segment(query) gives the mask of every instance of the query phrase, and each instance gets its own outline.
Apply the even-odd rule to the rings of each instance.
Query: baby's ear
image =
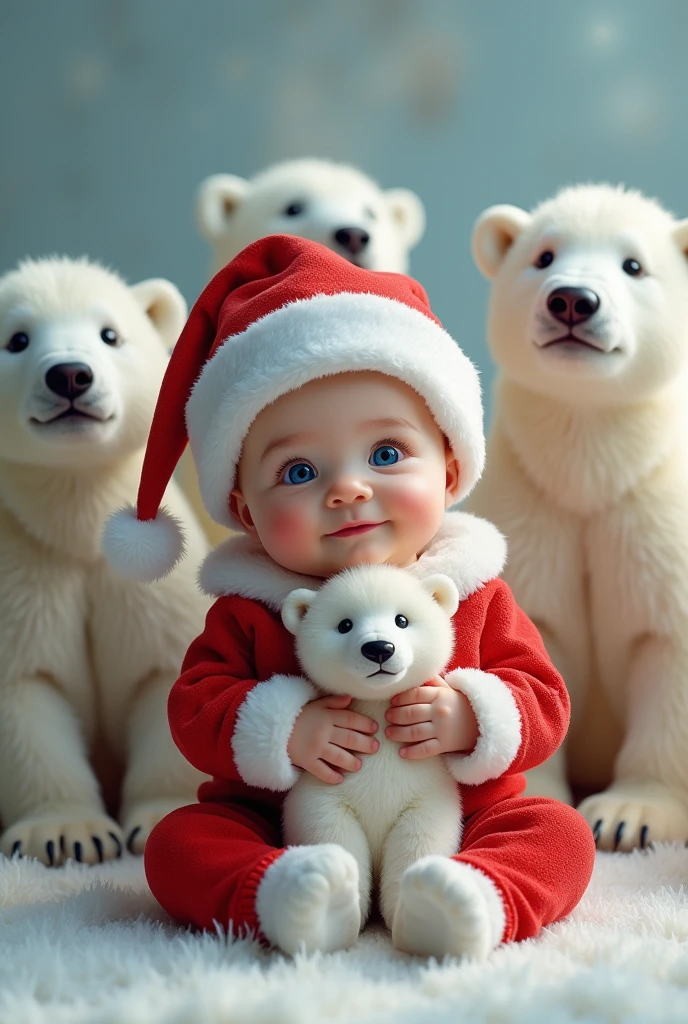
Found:
[[[302,588],[295,590],[288,594],[283,604],[281,613],[283,622],[286,628],[293,634],[297,634],[300,624],[310,607],[318,592],[308,589]]]
[[[449,617],[453,616],[457,609],[459,604],[459,597],[457,588],[451,578],[443,574],[435,574],[422,580],[423,587]]]

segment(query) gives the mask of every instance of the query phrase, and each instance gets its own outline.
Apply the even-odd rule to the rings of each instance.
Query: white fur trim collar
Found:
[[[452,578],[458,589],[461,601],[501,573],[506,560],[506,540],[493,524],[469,513],[455,511],[446,513],[441,528],[414,565],[408,571],[422,579],[435,573],[444,573]],[[214,597],[236,595],[256,600],[275,610],[279,610],[288,593],[299,587],[314,588],[314,577],[294,573],[279,566],[247,537],[243,535],[225,540],[207,556],[199,571],[199,584],[204,592]]]

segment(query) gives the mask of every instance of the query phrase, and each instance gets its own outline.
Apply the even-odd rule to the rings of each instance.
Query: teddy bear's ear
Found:
[[[248,191],[250,183],[245,179],[235,175],[223,174],[216,174],[205,179],[198,188],[195,205],[196,221],[200,232],[209,241],[214,241],[226,232],[228,224]]]
[[[531,221],[531,215],[522,209],[508,205],[498,205],[489,208],[481,214],[474,226],[472,237],[472,252],[475,263],[483,275],[489,280],[494,278],[513,243]]]
[[[291,633],[296,634],[303,619],[317,594],[317,592],[309,589],[302,588],[293,591],[288,594],[283,604],[281,613],[283,622],[285,626]]]
[[[675,225],[672,232],[672,236],[675,242],[688,259],[688,219],[684,219]]]
[[[176,342],[187,319],[187,304],[180,292],[170,281],[163,279],[149,279],[132,286],[130,290],[135,299],[160,334],[166,348],[170,349]]]
[[[459,604],[459,594],[456,586],[451,578],[443,574],[435,574],[422,580],[423,587],[449,617],[453,616],[457,609]]]
[[[385,190],[384,194],[392,219],[399,229],[405,245],[410,249],[418,243],[423,235],[426,224],[425,208],[420,198],[411,190],[400,188]]]

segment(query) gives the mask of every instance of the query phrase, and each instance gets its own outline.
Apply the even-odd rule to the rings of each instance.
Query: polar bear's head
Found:
[[[570,187],[529,213],[512,206],[495,206],[484,212],[475,225],[472,250],[478,267],[492,283],[488,323],[488,338],[492,354],[502,373],[525,387],[573,402],[633,400],[656,391],[682,372],[688,359],[688,220],[676,222],[662,207],[639,193],[603,184]]]
[[[169,281],[152,279],[130,287],[110,271],[85,260],[52,258],[24,262],[0,279],[0,459],[39,466],[82,468],[113,461],[145,445],[169,351],[185,322],[186,302]]]
[[[199,230],[213,248],[213,273],[220,269],[248,244],[269,234],[289,234],[320,242],[356,264],[368,269],[407,272],[409,251],[421,239],[425,225],[425,212],[420,199],[408,189],[382,190],[367,176],[355,168],[322,160],[309,159],[289,161],[275,165],[248,180],[234,175],[218,174],[205,179],[197,192],[196,215]]]
[[[331,578],[316,591],[304,589],[292,591],[283,603],[282,616],[285,625],[296,637],[297,654],[304,671],[320,688],[329,693],[344,693],[362,699],[388,699],[397,693],[427,681],[444,668],[452,653],[454,638],[451,618],[458,607],[458,591],[450,577],[438,574],[420,581],[405,570],[383,565],[353,567]]]

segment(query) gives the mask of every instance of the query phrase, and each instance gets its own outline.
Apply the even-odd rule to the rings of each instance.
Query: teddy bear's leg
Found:
[[[68,858],[93,864],[118,857],[122,850],[122,835],[118,824],[106,814],[95,775],[89,763],[81,726],[71,706],[56,687],[40,677],[23,678],[0,694],[0,815],[5,829],[0,840],[0,850],[9,857],[15,852],[35,858],[50,866],[61,864]]]
[[[175,745],[170,732],[167,716],[167,700],[173,679],[158,677],[149,682],[139,695],[131,711],[127,736],[126,769],[122,787],[122,804],[120,817],[127,846],[132,853],[142,853],[148,836],[155,825],[168,813],[195,800],[198,787],[206,778],[183,757]]]
[[[380,869],[380,909],[387,927],[391,929],[398,900],[400,880],[407,868],[421,858],[431,854],[450,856],[459,848],[461,837],[461,812],[455,784],[451,783],[446,791],[440,788],[424,792],[418,799],[417,805],[402,813],[385,840]]]
[[[628,850],[661,841],[688,841],[688,773],[686,769],[686,750],[688,746],[688,690],[685,683],[688,670],[688,639],[650,637],[636,649],[628,680],[625,739],[616,761],[614,781],[607,790],[584,800],[578,809],[590,824],[599,849],[606,850]]]

